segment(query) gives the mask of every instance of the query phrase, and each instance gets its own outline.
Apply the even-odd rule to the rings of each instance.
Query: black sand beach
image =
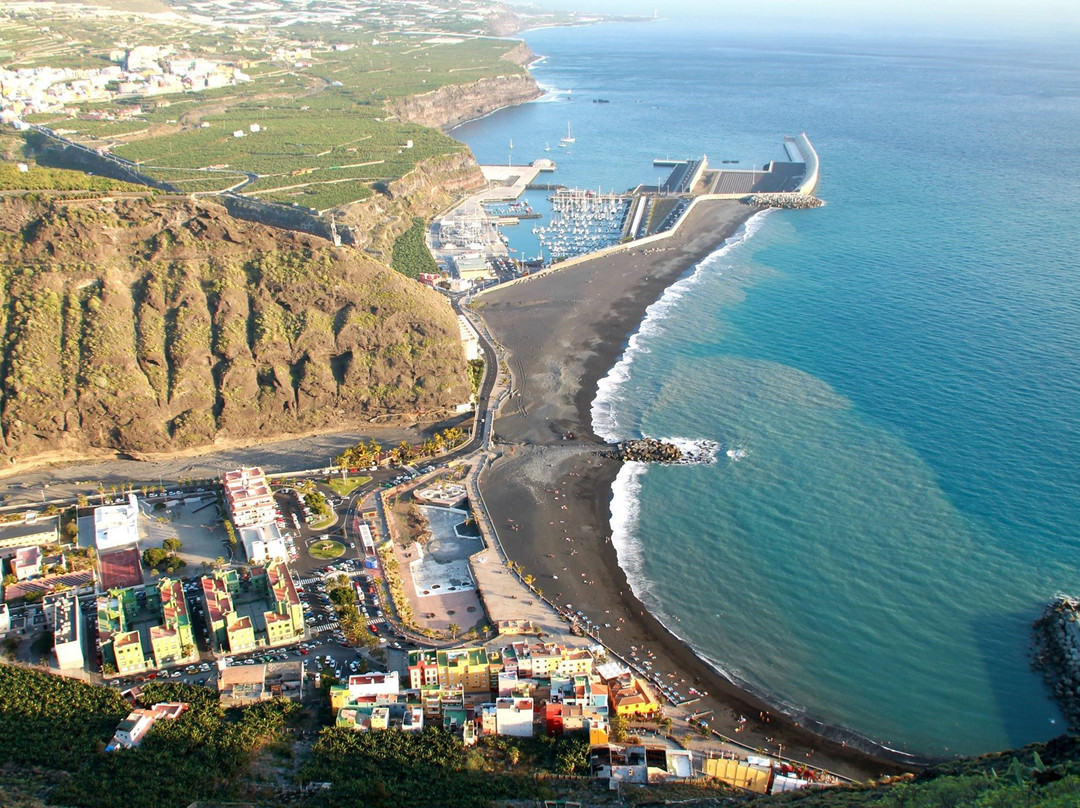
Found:
[[[756,211],[738,202],[700,202],[674,237],[656,243],[606,256],[492,291],[481,297],[474,307],[509,353],[515,394],[504,404],[493,426],[501,455],[482,479],[483,494],[508,556],[536,578],[545,595],[562,606],[582,611],[600,626],[600,639],[625,658],[650,651],[654,668],[685,694],[691,686],[710,695],[690,708],[695,712],[712,711],[707,717],[712,728],[749,746],[804,762],[859,780],[903,770],[894,762],[859,749],[863,742],[853,735],[829,731],[833,741],[770,711],[767,705],[715,673],[658,622],[632,594],[610,541],[609,504],[619,462],[598,455],[603,442],[592,433],[590,411],[598,382],[617,361],[648,306],[660,297],[663,290],[712,252]]]

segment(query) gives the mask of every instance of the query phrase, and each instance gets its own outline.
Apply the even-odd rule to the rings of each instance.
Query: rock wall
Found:
[[[1070,732],[1080,730],[1080,599],[1064,595],[1060,595],[1047,605],[1033,626],[1032,666],[1043,673],[1046,683],[1065,716]]]

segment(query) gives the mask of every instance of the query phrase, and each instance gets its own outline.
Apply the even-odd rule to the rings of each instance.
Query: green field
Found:
[[[480,79],[525,73],[523,68],[502,58],[517,43],[488,37],[454,39],[383,32],[373,41],[378,25],[359,25],[348,29],[292,26],[285,32],[213,30],[138,18],[50,16],[48,27],[30,13],[15,19],[0,21],[0,33],[14,57],[6,66],[107,67],[119,41],[171,45],[178,52],[237,65],[252,80],[209,90],[89,102],[65,114],[31,115],[32,119],[94,149],[104,149],[138,164],[141,172],[186,192],[217,192],[237,185],[250,174],[258,176],[238,191],[247,195],[324,211],[371,197],[376,183],[390,184],[430,158],[460,152],[465,147],[437,130],[401,122],[387,113],[386,102]],[[102,120],[84,119],[87,112],[106,112]],[[120,115],[139,107],[134,117]]]

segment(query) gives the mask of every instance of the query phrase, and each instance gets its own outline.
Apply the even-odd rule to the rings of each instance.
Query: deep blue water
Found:
[[[554,179],[571,185],[621,189],[657,179],[652,157],[708,155],[712,162],[738,158],[741,168],[781,158],[780,137],[806,130],[821,157],[823,209],[757,216],[740,241],[708,259],[654,310],[598,402],[607,434],[714,439],[723,445],[714,466],[624,470],[613,507],[621,560],[640,595],[714,664],[782,703],[897,747],[925,753],[973,753],[1052,736],[1065,728],[1040,679],[1027,668],[1028,627],[1041,604],[1059,590],[1080,592],[1080,52],[1075,42],[961,42],[733,36],[723,30],[661,23],[536,31],[525,38],[545,60],[533,72],[543,85],[569,93],[498,113],[454,132],[485,162],[505,163],[511,138],[515,162],[550,156],[560,164]],[[511,243],[535,254],[527,228],[517,229]],[[557,148],[569,120],[578,140],[570,150]]]

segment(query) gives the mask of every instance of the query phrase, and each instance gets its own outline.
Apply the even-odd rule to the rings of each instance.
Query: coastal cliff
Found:
[[[481,117],[503,107],[526,102],[540,97],[544,93],[529,74],[516,74],[481,79],[468,84],[450,85],[422,94],[394,100],[387,104],[387,111],[406,122],[442,129],[449,129],[466,121]],[[508,53],[507,57],[513,56],[512,62],[524,58],[523,45]]]
[[[352,249],[333,249],[320,239],[236,220],[215,202],[152,198],[68,201],[8,198],[0,206],[0,327],[5,357],[0,369],[0,456],[15,461],[62,450],[70,458],[108,451],[135,455],[211,445],[217,439],[247,439],[354,426],[386,414],[439,414],[467,399],[470,390],[456,321],[444,298]]]

